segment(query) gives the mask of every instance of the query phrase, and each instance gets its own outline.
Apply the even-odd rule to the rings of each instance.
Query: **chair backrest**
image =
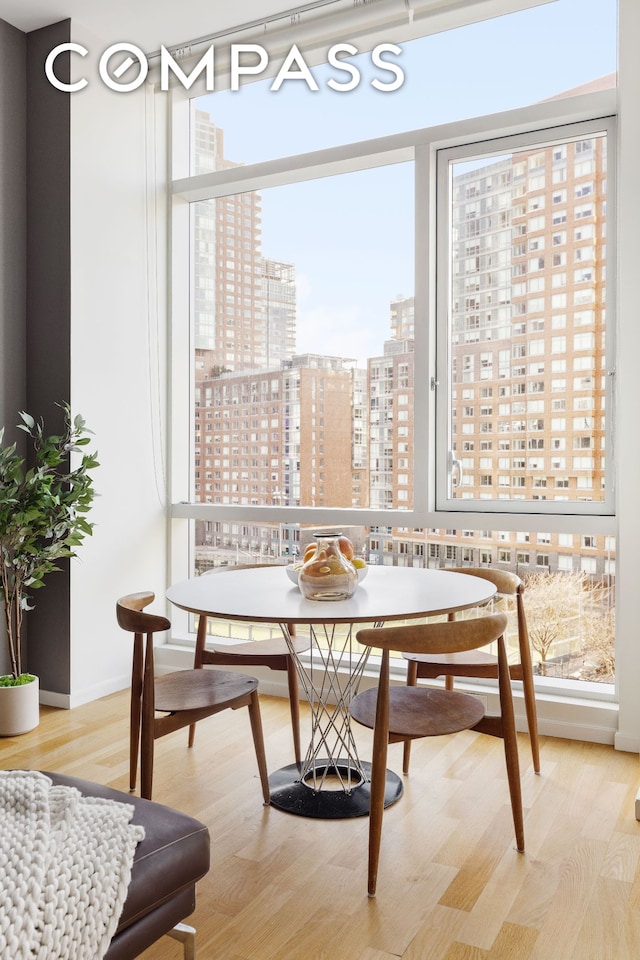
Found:
[[[499,595],[516,597],[516,611],[518,630],[518,637],[522,664],[527,663],[527,669],[531,672],[531,657],[529,643],[529,637],[523,598],[525,588],[524,583],[518,576],[510,572],[488,568],[458,567],[454,568],[446,568],[456,573],[461,573],[482,578],[493,583]]]
[[[457,567],[452,568],[446,568],[446,572],[460,573],[484,579],[494,584],[498,593],[507,596],[511,596],[524,592],[524,585],[521,579],[516,575],[510,572],[502,570],[497,570],[493,568]]]
[[[155,676],[153,634],[170,629],[170,621],[164,617],[144,612],[144,608],[154,601],[156,595],[149,590],[124,596],[116,602],[117,622],[122,629],[133,634],[133,654],[131,683],[132,729],[134,713],[137,713],[139,724],[140,708],[149,718],[153,718],[155,707]]]
[[[251,569],[278,566],[283,566],[282,564],[278,564],[266,562],[262,562],[258,563],[253,563],[233,564],[215,567],[213,567],[208,570],[204,571],[203,575],[207,575],[216,573],[231,572],[229,571]]]
[[[367,628],[357,632],[356,637],[359,642],[368,646],[381,648],[386,652],[393,650],[400,650],[415,654],[446,654],[466,651],[486,646],[503,635],[507,625],[507,617],[503,612],[472,619],[391,626],[380,628]]]
[[[167,618],[157,615],[143,612],[144,608],[154,601],[156,595],[152,592],[148,591],[131,594],[120,598],[116,604],[117,622],[123,630],[137,634],[150,634],[170,629],[171,623]]]

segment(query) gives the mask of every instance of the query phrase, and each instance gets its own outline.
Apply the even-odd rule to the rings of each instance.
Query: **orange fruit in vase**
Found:
[[[344,557],[349,561],[353,561],[354,556],[355,552],[353,543],[349,538],[345,536],[341,536],[339,539],[339,543],[340,549]]]
[[[312,557],[316,553],[317,545],[314,541],[306,546],[304,551],[303,558],[305,562]]]
[[[331,575],[332,569],[326,559],[321,559],[312,563],[304,569],[304,574],[313,577],[321,577]]]

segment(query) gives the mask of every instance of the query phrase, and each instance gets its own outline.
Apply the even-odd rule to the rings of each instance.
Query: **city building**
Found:
[[[413,339],[415,335],[415,299],[413,296],[405,297],[399,295],[396,299],[391,302],[390,310],[391,312],[391,338],[395,340],[406,340]]]
[[[245,504],[300,505],[301,501],[319,505],[351,506],[361,481],[353,478],[367,474],[365,465],[354,471],[353,424],[354,375],[351,360],[307,354],[293,357],[276,370],[215,373],[203,376],[196,382],[194,481],[194,497],[198,502],[239,505]],[[208,557],[220,547],[233,553],[236,548],[255,557],[294,554],[299,532],[283,535],[279,524],[227,525],[228,537],[222,525],[200,520],[195,527],[199,559]],[[224,551],[217,559],[228,559]]]
[[[288,262],[263,258],[260,262],[259,267],[262,280],[262,296],[264,308],[266,337],[266,367],[270,369],[278,367],[296,353],[296,300],[295,265]]]
[[[195,205],[193,217],[193,291],[192,320],[196,353],[196,372],[203,373],[204,365],[230,370],[264,368],[267,364],[267,325],[261,244],[261,202],[259,194],[249,191],[235,196],[202,201]],[[196,174],[229,168],[235,165],[225,157],[223,131],[216,127],[204,111],[196,110],[194,119],[195,137],[194,163]]]

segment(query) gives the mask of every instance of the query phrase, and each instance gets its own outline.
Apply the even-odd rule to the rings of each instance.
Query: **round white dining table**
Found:
[[[312,731],[304,762],[285,767],[270,776],[271,804],[290,813],[319,818],[343,818],[369,814],[369,763],[360,760],[350,723],[349,704],[358,691],[371,649],[358,644],[355,637],[359,625],[382,626],[385,622],[435,616],[483,605],[496,593],[493,584],[479,577],[440,570],[379,566],[367,567],[367,574],[350,599],[335,601],[307,600],[280,565],[226,570],[223,576],[199,576],[172,585],[165,594],[172,604],[193,614],[222,619],[279,624],[294,661],[311,710]],[[311,637],[311,649],[300,657],[291,643],[290,625],[306,625]],[[385,805],[391,805],[402,793],[402,781],[388,770]]]

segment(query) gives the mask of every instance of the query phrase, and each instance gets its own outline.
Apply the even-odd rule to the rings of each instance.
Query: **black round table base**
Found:
[[[300,767],[295,763],[282,768],[271,775],[269,779],[272,806],[289,813],[312,818],[325,819],[342,819],[368,815],[370,807],[370,778],[371,764],[362,762],[361,765],[368,779],[353,786],[349,793],[342,789],[332,790],[317,790],[300,779]],[[384,806],[388,807],[401,797],[403,790],[402,778],[387,769]],[[336,772],[346,778],[349,772],[347,764],[335,764],[320,760],[316,762],[316,770],[320,775],[326,769],[329,775]]]

